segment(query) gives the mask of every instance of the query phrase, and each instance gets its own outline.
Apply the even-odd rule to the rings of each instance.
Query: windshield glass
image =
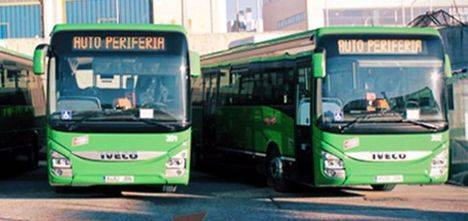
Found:
[[[327,127],[340,127],[358,119],[362,122],[378,123],[393,122],[403,122],[407,120],[425,122],[438,122],[445,121],[444,103],[442,99],[444,89],[442,52],[439,56],[415,55],[361,55],[357,53],[340,55],[332,50],[327,59],[327,75],[322,82],[322,88],[321,123]]]
[[[189,122],[188,114],[187,81],[187,52],[185,40],[176,36],[166,36],[165,50],[160,52],[152,51],[147,52],[142,50],[155,48],[145,47],[145,41],[139,50],[123,50],[120,46],[118,51],[99,51],[98,49],[77,51],[72,48],[56,50],[57,70],[50,80],[49,95],[49,110],[52,120],[67,121],[138,121],[142,119],[163,122]],[[74,36],[67,35],[60,38],[64,42]],[[173,38],[171,42],[166,39]],[[59,41],[57,36],[54,40]],[[178,37],[179,41],[173,39]],[[90,48],[85,45],[86,50]]]

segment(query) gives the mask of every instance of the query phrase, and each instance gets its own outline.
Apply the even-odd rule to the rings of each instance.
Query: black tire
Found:
[[[396,184],[382,184],[380,185],[371,185],[372,189],[375,191],[382,191],[389,192],[393,190],[396,186]]]
[[[71,193],[72,191],[71,192],[71,187],[61,186],[55,186],[54,185],[53,190],[56,194],[62,194]]]
[[[39,159],[39,152],[40,146],[38,136],[37,134],[34,134],[34,136],[29,152],[28,150],[27,159],[27,165],[28,169],[35,169],[38,167]]]
[[[168,193],[175,193],[177,190],[177,186],[175,185],[163,185],[161,188],[161,192]]]
[[[280,154],[276,148],[270,148],[267,154],[265,170],[267,179],[267,183],[268,185],[273,187],[277,192],[289,192],[293,191],[293,183],[285,178],[285,176],[283,166],[283,162]]]
[[[199,162],[200,158],[200,155],[197,150],[196,152],[193,147],[191,150],[190,163],[190,168],[197,169],[201,168],[200,167],[200,160]]]
[[[122,189],[117,187],[103,187],[102,192],[105,196],[110,197],[118,197],[122,196]]]

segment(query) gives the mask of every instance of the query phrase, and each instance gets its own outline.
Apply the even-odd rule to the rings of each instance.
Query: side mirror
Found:
[[[460,74],[464,74],[468,73],[468,68],[461,68],[463,69],[452,70],[452,76],[458,75]]]
[[[197,78],[200,76],[201,76],[201,72],[200,55],[196,52],[190,51],[189,55],[190,57],[190,73],[192,77]]]
[[[33,71],[36,75],[40,75],[44,74],[45,70],[46,59],[49,48],[49,45],[45,44],[41,44],[37,46],[34,52],[33,61]]]
[[[447,78],[451,78],[452,77],[451,62],[450,57],[446,54],[445,53],[444,60],[444,69],[445,75]]]
[[[320,52],[317,52],[313,54],[312,62],[313,70],[313,74],[314,78],[324,78],[326,75],[326,52],[324,51]]]

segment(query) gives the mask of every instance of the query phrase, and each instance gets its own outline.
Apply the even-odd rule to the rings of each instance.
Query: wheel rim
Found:
[[[280,157],[274,157],[270,162],[270,173],[272,177],[275,181],[281,180],[283,176],[283,166],[282,161]]]

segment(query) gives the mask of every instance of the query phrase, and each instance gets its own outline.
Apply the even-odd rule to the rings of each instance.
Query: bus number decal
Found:
[[[178,139],[177,135],[166,135],[166,142],[177,142],[178,140]]]

